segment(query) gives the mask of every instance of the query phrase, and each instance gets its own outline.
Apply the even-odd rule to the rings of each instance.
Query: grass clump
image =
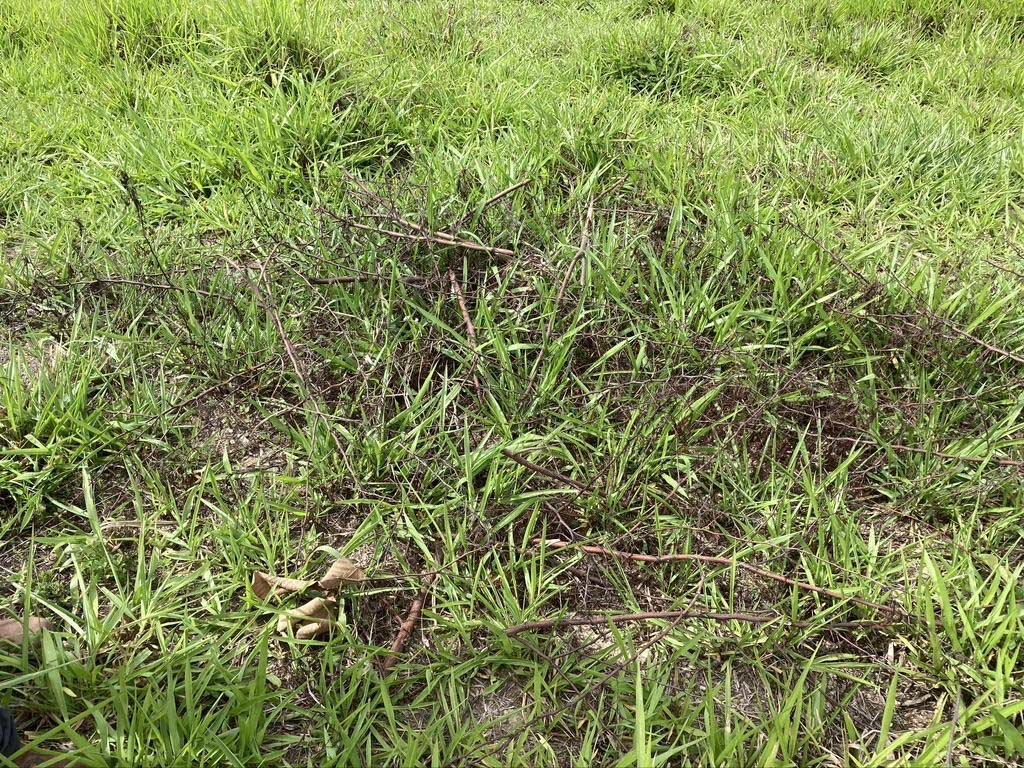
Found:
[[[81,473],[117,450],[121,436],[112,431],[102,405],[106,390],[113,385],[109,372],[106,376],[91,355],[82,356],[52,341],[29,350],[12,349],[0,389],[0,413],[3,427],[0,431],[0,484],[5,512],[3,527],[7,530],[22,528],[40,517],[66,494],[69,482],[74,482]]]
[[[733,84],[742,85],[741,67],[734,52],[721,41],[712,41],[708,33],[700,29],[680,30],[676,27],[653,23],[617,35],[608,43],[607,70],[610,77],[620,80],[634,93],[661,99],[710,97],[715,98],[729,91]]]
[[[114,2],[109,4],[100,11],[103,20],[102,37],[102,55],[111,59],[119,59],[129,66],[144,68],[179,64],[192,55],[203,38],[199,20],[183,6],[172,4],[164,6],[147,3]]]

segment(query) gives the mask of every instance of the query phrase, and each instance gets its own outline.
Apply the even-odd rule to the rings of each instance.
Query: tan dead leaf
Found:
[[[266,575],[261,572],[254,572],[252,578],[251,587],[254,594],[262,600],[266,600],[269,596],[273,589]]]
[[[295,634],[296,639],[311,639],[324,632],[329,631],[329,624],[314,623],[306,623],[299,627]]]
[[[336,601],[331,598],[316,597],[299,607],[286,612],[287,617],[294,620],[301,620],[328,623],[334,619],[333,609],[336,605]]]
[[[0,620],[0,641],[5,640],[17,644],[21,644],[24,640],[26,628],[25,623],[22,619],[9,619],[5,620]],[[27,631],[29,635],[39,634],[42,630],[51,628],[49,622],[42,618],[33,616],[28,618],[27,623]]]
[[[302,580],[285,577],[274,576],[261,572],[254,572],[252,580],[252,590],[261,600],[267,600],[279,591],[284,593],[301,592],[317,582],[310,580]]]
[[[336,599],[317,597],[297,608],[287,611],[279,618],[276,629],[279,634],[287,635],[289,627],[298,624],[299,628],[295,636],[301,639],[312,637],[321,632],[329,630],[334,618],[334,610],[337,604]]]
[[[287,615],[283,614],[278,619],[276,629],[277,634],[286,635],[291,624],[291,621]]]
[[[365,577],[363,570],[346,558],[339,558],[330,567],[318,583],[321,588],[328,590],[334,589],[346,584],[361,582]]]

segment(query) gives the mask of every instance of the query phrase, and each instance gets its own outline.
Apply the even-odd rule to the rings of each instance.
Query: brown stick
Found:
[[[544,338],[549,338],[569,281],[578,263],[586,254],[589,249],[590,241],[593,225],[595,198],[591,198],[587,209],[579,246],[572,260],[567,267],[558,288],[554,304],[554,309],[547,325]]]
[[[470,315],[461,285],[453,269],[449,269],[449,276],[451,285],[461,311],[466,329],[468,342],[472,346],[473,354],[470,364],[472,378],[478,399],[483,401],[483,391],[476,371],[477,353],[478,355],[476,331]]]
[[[385,281],[390,278],[388,276],[366,272],[350,275],[342,275],[326,277],[312,277],[300,274],[301,278],[310,285],[341,285],[354,284],[368,282],[380,282]],[[398,281],[410,285],[417,285],[423,282],[421,278],[409,276],[407,277],[397,277]]]
[[[122,285],[131,286],[153,290],[157,290],[188,293],[192,293],[206,297],[227,301],[231,301],[229,297],[199,288],[186,287],[165,283],[155,283],[137,279],[116,277],[95,277],[87,280],[83,280],[67,285],[83,285],[87,286],[98,285]]]
[[[399,219],[398,223],[413,229],[416,233],[401,232],[380,227],[376,227],[352,221],[341,221],[343,225],[357,229],[385,235],[389,237],[417,242],[431,243],[448,247],[457,247],[472,251],[483,252],[493,256],[499,256],[505,259],[515,257],[515,252],[509,249],[485,245],[457,237],[449,233],[441,231],[429,231],[404,219]]]
[[[494,195],[483,203],[480,207],[480,212],[482,212],[502,199],[524,187],[532,182],[531,178],[526,178],[508,187]]]
[[[937,451],[930,451],[926,449],[917,447],[898,444],[889,444],[887,445],[895,450],[933,456],[950,460],[957,460],[966,462],[981,463],[989,462],[1000,466],[1020,468],[1024,468],[1024,461],[995,456],[980,457],[951,454]]]
[[[321,278],[319,277],[307,277],[305,278],[310,284],[319,285],[354,284],[368,279],[367,277],[361,276],[346,275],[344,276],[337,276]]]
[[[592,229],[595,203],[596,199],[592,197],[588,205],[579,246],[573,258],[568,265],[558,288],[552,311],[546,326],[543,338],[549,340],[568,284],[577,264],[585,255],[589,247]],[[542,348],[534,365],[533,371],[524,391],[527,397],[531,394],[538,375],[541,369]]]
[[[778,620],[778,616],[767,614],[715,613],[696,611],[662,611],[631,614],[610,614],[591,616],[565,617],[540,620],[517,625],[507,629],[506,634],[511,637],[527,631],[544,630],[567,626],[586,626],[633,623],[654,620],[672,620],[678,622],[685,619],[699,619],[719,621],[739,621],[747,623],[762,624]]]
[[[1014,468],[1024,468],[1024,461],[998,456],[970,456],[960,455],[895,443],[885,443],[881,444],[875,443],[875,447],[881,449],[890,448],[898,452],[905,452],[970,463],[990,463],[999,466]],[[852,443],[861,443],[867,447],[871,444],[867,442],[863,442],[858,438],[843,436],[834,436],[834,439]],[[865,430],[860,430],[867,440],[875,441],[873,436]],[[842,424],[855,430],[851,425]]]
[[[395,665],[409,638],[422,611],[429,589],[435,578],[435,574],[428,574],[423,580],[420,594],[413,602],[408,613],[399,630],[391,646],[389,655],[382,662],[381,670],[384,675],[388,674]]]
[[[991,266],[1003,272],[1018,278],[1024,280],[1024,274],[1011,268],[1001,264],[995,261],[983,258],[983,260]]]
[[[327,416],[321,407],[310,384],[307,369],[298,356],[294,345],[287,334],[279,314],[273,304],[272,288],[265,276],[269,259],[263,263],[259,279],[267,288],[266,295],[260,288],[258,283],[250,279],[244,269],[228,257],[228,262],[238,271],[241,277],[271,320],[284,347],[298,380],[302,395],[311,405],[315,413],[322,421],[340,454],[347,460],[343,447]]]
[[[950,320],[927,309],[926,311],[933,317],[944,325],[952,332],[970,341],[992,353],[998,356],[1006,358],[1018,363],[1024,364],[1024,357],[1008,350],[995,346],[972,334],[960,328]]]
[[[460,247],[467,250],[482,252],[505,259],[513,258],[516,254],[514,250],[493,246],[488,246],[465,239],[444,231],[431,231],[421,225],[407,219],[400,214],[394,205],[376,193],[355,176],[346,172],[348,177],[362,192],[365,196],[389,212],[384,216],[375,216],[370,213],[370,218],[379,218],[387,220],[416,234],[380,228],[359,223],[343,217],[322,207],[319,212],[342,226],[347,226],[366,231],[375,232],[399,239],[433,243],[449,247]],[[526,184],[530,180],[525,180],[504,190],[485,202],[484,208]]]
[[[556,471],[545,468],[530,461],[509,449],[506,448],[501,451],[505,456],[524,467],[534,472],[572,487],[582,492],[588,492],[591,490],[587,486],[561,474]]]
[[[476,331],[470,315],[462,288],[455,274],[454,270],[449,270],[449,276],[453,291],[456,295],[466,328],[468,340],[475,349],[476,345]]]
[[[231,384],[238,379],[253,375],[272,364],[279,362],[279,358],[257,364],[234,374],[202,390],[198,394],[183,401],[177,402],[172,404],[154,418],[159,419],[169,415],[172,411],[179,410],[200,401],[205,397],[215,391]]]
[[[823,595],[835,600],[848,600],[892,616],[900,615],[900,611],[896,608],[853,596],[846,595],[824,588],[790,578],[784,575],[726,557],[692,554],[651,555],[607,549],[597,546],[582,545],[578,546],[557,539],[545,540],[535,539],[534,544],[543,544],[552,549],[577,548],[586,554],[652,564],[660,564],[676,562],[695,562],[739,568],[762,577],[799,589]]]

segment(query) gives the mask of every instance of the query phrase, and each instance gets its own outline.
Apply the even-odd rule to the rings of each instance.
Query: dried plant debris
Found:
[[[26,619],[10,619],[0,620],[0,641],[6,641],[16,644],[22,644],[26,636],[30,637],[52,628],[49,621],[39,617],[31,616]]]
[[[272,575],[262,572],[254,572],[251,587],[254,594],[263,601],[284,600],[291,596],[316,588],[329,592],[363,581],[365,577],[364,571],[346,558],[339,558],[332,563],[319,580],[305,580]],[[296,639],[309,639],[328,633],[337,615],[337,598],[332,595],[313,597],[298,608],[288,610],[281,615],[276,626],[277,633],[286,637],[293,632]]]
[[[338,558],[330,567],[317,583],[323,590],[332,590],[348,584],[359,583],[365,579],[365,572],[346,558]]]
[[[278,634],[287,636],[294,629],[296,639],[309,639],[328,632],[336,616],[337,602],[336,598],[315,597],[298,608],[287,611],[279,618],[276,629]]]
[[[312,580],[302,580],[285,577],[274,576],[261,572],[254,572],[251,587],[255,595],[264,601],[288,593],[302,592],[317,582]]]

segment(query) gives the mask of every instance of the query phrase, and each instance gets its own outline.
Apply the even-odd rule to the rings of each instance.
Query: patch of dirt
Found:
[[[480,683],[470,686],[469,707],[475,721],[487,724],[489,741],[505,738],[522,729],[529,722],[522,713],[529,703],[528,695],[515,679],[511,677],[495,689],[495,684]]]
[[[207,448],[213,457],[227,456],[233,469],[241,473],[286,469],[288,462],[288,442],[285,436],[276,431],[266,418],[249,404],[229,398],[221,399],[212,398],[198,405],[197,428],[201,444]]]

